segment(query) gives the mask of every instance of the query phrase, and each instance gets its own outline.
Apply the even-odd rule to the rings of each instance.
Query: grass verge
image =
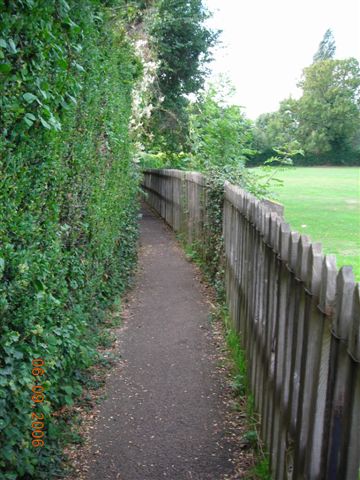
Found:
[[[336,254],[338,267],[345,265],[352,265],[356,279],[360,282],[360,168],[354,167],[292,167],[280,172],[276,175],[284,184],[274,187],[275,199],[285,206],[285,219],[290,223],[292,228],[302,234],[309,235],[313,241],[321,241],[325,254]]]

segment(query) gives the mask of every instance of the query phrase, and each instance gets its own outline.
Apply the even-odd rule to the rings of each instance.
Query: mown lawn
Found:
[[[277,177],[283,180],[284,184],[276,189],[276,200],[285,205],[285,218],[291,225],[292,229],[309,235],[312,240],[322,242],[325,254],[336,254],[338,267],[352,264],[357,281],[360,281],[360,168],[354,167],[315,167],[311,168],[295,167],[279,173]]]

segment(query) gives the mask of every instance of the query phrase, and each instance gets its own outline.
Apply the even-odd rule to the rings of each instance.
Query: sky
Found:
[[[214,16],[206,22],[212,28],[224,30],[220,37],[222,45],[214,49],[214,61],[210,64],[211,74],[210,78],[214,79],[220,74],[227,74],[236,88],[236,94],[231,102],[243,106],[247,117],[254,119],[262,113],[276,111],[280,101],[290,96],[298,98],[302,92],[295,86],[301,77],[303,68],[310,65],[326,30],[330,27],[333,32],[337,48],[335,58],[356,57],[360,62],[360,0],[204,0],[205,4]]]

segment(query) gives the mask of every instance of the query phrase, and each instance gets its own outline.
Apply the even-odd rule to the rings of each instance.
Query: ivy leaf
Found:
[[[43,91],[45,90],[40,89],[39,90],[41,94],[45,100],[48,99],[48,95],[47,92]]]
[[[71,404],[72,406],[74,402],[73,400],[70,396],[66,395],[64,398],[66,404],[71,406]]]
[[[3,448],[2,449],[2,454],[6,460],[11,461],[15,458],[15,454],[11,446],[7,446]],[[16,432],[15,428],[12,429],[12,431]]]
[[[4,429],[9,423],[8,419],[2,418],[0,418],[0,429]]]
[[[31,127],[33,124],[35,120],[36,122],[36,117],[32,114],[30,113],[26,113],[24,117],[24,119],[25,123]]]
[[[61,106],[66,110],[69,110],[70,108],[69,104],[64,100],[61,102]]]
[[[9,49],[12,53],[16,54],[18,52],[17,49],[17,48],[13,40],[14,39],[9,39],[8,42]]]
[[[0,39],[0,47],[3,48],[7,48],[7,43],[4,39]]]
[[[38,100],[36,96],[33,94],[29,92],[28,92],[24,94],[23,93],[23,97],[26,102],[31,103],[35,100]]]
[[[42,281],[42,280],[39,279],[35,279],[33,282],[35,289],[38,292],[42,292],[46,290],[46,287]],[[49,128],[51,128],[50,125]],[[42,118],[41,116],[40,119]]]
[[[43,117],[39,116],[39,119],[41,123],[46,129],[51,130],[51,125],[47,122],[45,121],[47,120],[43,119]]]
[[[85,70],[83,66],[76,62],[73,63],[73,64],[77,70],[81,72],[85,72]]]
[[[2,368],[1,367],[0,374],[0,375],[4,376],[11,375],[13,371],[13,367],[11,366],[7,366]]]
[[[0,258],[0,278],[2,277],[5,267],[5,260],[2,258]]]
[[[69,94],[67,94],[69,98],[74,105],[77,105],[77,101],[75,97]]]
[[[25,123],[30,127],[32,126],[34,122],[26,116],[24,118]]]
[[[9,73],[12,69],[12,68],[11,64],[7,63],[4,63],[0,64],[0,73],[4,73],[5,74]]]
[[[46,341],[49,346],[52,346],[57,345],[58,342],[56,337],[53,335],[49,335],[46,337]]]
[[[22,359],[24,356],[23,352],[16,350],[14,350],[13,355],[16,359]]]
[[[59,58],[57,62],[60,68],[65,71],[68,69],[68,65],[67,61],[63,58]]]
[[[61,302],[55,297],[51,294],[49,294],[49,298],[54,304],[58,306],[61,305]]]
[[[73,392],[73,388],[70,386],[63,386],[62,389],[69,395],[71,395]]]
[[[70,7],[68,3],[64,0],[60,0],[60,3],[62,7],[63,7],[65,11],[69,11],[70,9]]]
[[[58,121],[52,114],[49,120],[49,123],[56,131],[60,131],[61,129],[61,125],[59,121]]]

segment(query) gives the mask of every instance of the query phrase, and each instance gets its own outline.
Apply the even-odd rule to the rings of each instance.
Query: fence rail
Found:
[[[223,233],[225,248],[225,285],[228,305],[233,326],[239,334],[247,358],[249,379],[257,410],[261,416],[261,434],[270,454],[272,475],[275,480],[358,480],[360,459],[360,285],[355,282],[351,267],[342,267],[338,272],[334,255],[323,255],[320,243],[314,243],[306,236],[293,231],[284,220],[281,206],[268,202],[261,202],[239,187],[224,183]],[[145,170],[143,187],[147,194],[147,201],[167,222],[175,231],[183,233],[189,243],[206,244],[206,187],[204,177],[198,173],[169,170]]]

